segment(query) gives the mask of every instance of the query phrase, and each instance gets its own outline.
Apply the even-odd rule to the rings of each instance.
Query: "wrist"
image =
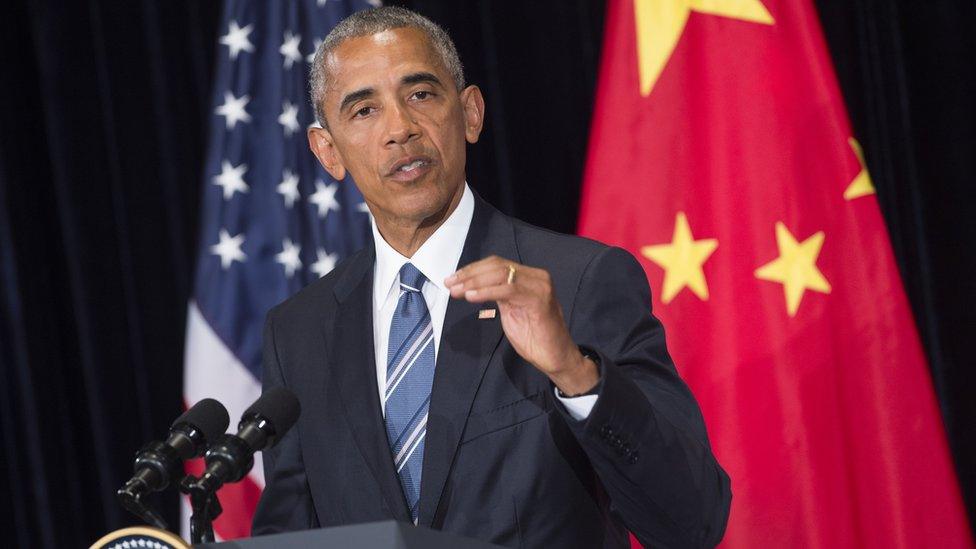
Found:
[[[561,394],[567,397],[572,397],[585,394],[593,390],[599,382],[600,378],[599,366],[591,358],[584,356],[577,347],[569,360],[572,365],[562,369],[549,377]]]

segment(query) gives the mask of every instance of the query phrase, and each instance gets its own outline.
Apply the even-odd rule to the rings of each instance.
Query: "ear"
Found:
[[[313,126],[308,129],[307,134],[310,149],[319,161],[323,167],[335,180],[340,181],[345,177],[346,171],[344,164],[330,132],[324,128]]]
[[[460,94],[460,98],[464,114],[465,132],[465,137],[468,142],[473,144],[477,142],[483,127],[485,110],[485,104],[483,96],[480,90],[477,86],[471,85],[464,89]]]

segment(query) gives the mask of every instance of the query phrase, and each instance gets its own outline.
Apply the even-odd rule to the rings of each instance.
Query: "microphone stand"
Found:
[[[187,475],[180,484],[180,491],[190,496],[192,512],[190,524],[191,543],[195,545],[201,543],[211,543],[215,541],[212,523],[222,512],[222,508],[214,491],[210,489],[197,478]]]
[[[145,494],[143,486],[138,483],[138,478],[131,480],[122,488],[117,491],[117,496],[123,507],[147,523],[157,528],[164,530],[168,529],[166,522],[151,506],[142,499]]]
[[[228,481],[233,482],[240,480],[253,465],[253,451],[244,438],[227,434],[211,445],[206,454],[207,467],[201,477],[186,476],[180,484],[180,491],[190,496],[193,513],[191,517],[191,543],[214,542],[212,523],[221,513],[222,509],[216,495],[217,491]],[[245,436],[253,431],[263,436],[258,427],[246,427],[241,431]]]

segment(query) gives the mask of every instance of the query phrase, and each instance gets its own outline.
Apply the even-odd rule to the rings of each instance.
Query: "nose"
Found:
[[[406,143],[420,134],[420,130],[408,109],[403,104],[395,104],[386,110],[387,116],[387,135],[386,146],[397,144],[401,145]]]

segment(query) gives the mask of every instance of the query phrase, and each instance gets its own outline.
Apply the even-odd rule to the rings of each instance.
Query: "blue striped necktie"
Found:
[[[428,309],[421,291],[426,278],[412,263],[405,263],[399,273],[400,295],[390,328],[385,394],[386,429],[396,469],[413,521],[417,521],[426,428],[435,363],[433,327]]]

